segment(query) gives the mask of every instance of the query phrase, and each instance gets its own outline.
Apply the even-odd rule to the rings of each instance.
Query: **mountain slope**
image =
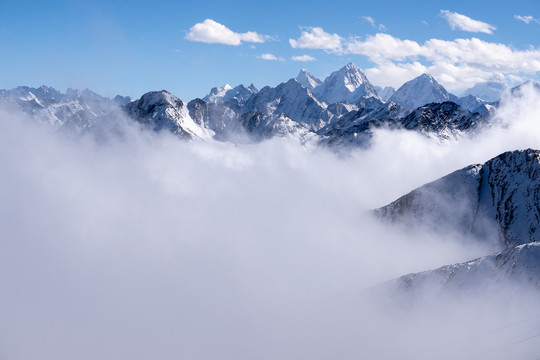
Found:
[[[409,274],[382,284],[379,286],[399,297],[406,295],[418,296],[425,295],[437,295],[447,292],[455,295],[461,292],[484,291],[503,285],[524,285],[540,291],[540,242],[533,242],[510,248],[500,252],[463,263],[449,265],[433,270]]]
[[[322,81],[314,76],[305,69],[301,69],[299,73],[295,79],[298,82],[306,88],[312,91],[313,91],[313,89],[322,84]]]
[[[445,88],[438,83],[430,74],[422,74],[416,78],[405,83],[388,99],[399,104],[410,110],[415,109],[423,105],[431,103],[440,103],[448,101],[457,101],[457,97],[447,92]]]
[[[397,91],[392,87],[387,86],[387,87],[374,86],[374,88],[376,91],[379,97],[384,101],[388,101],[392,95]]]
[[[243,85],[239,85],[233,88],[228,84],[227,84],[222,87],[218,87],[212,88],[209,94],[202,99],[203,100],[208,103],[220,104],[233,102],[236,104],[243,104],[248,100],[251,95],[256,94],[258,90],[256,88],[253,84],[247,87]]]
[[[329,75],[324,82],[313,90],[314,95],[321,101],[330,104],[341,102],[346,103],[357,103],[363,99],[370,98],[379,100],[379,106],[381,101],[374,88],[365,75],[356,65],[350,63]]]
[[[156,131],[166,130],[186,138],[191,139],[197,138],[202,139],[210,139],[213,133],[202,127],[193,120],[190,116],[187,108],[182,101],[165,90],[160,91],[155,91],[144,94],[141,98],[124,106],[126,113],[132,118]]]
[[[243,113],[252,113],[259,112],[269,117],[278,118],[283,114],[294,121],[307,125],[313,128],[319,128],[326,123],[332,118],[332,114],[326,110],[326,107],[315,98],[310,91],[303,86],[294,79],[291,79],[287,82],[281,84],[274,88],[269,87],[265,87],[247,101],[242,110]]]
[[[462,236],[472,236],[480,240],[490,241],[497,239],[499,246],[507,248],[531,242],[540,241],[540,151],[528,149],[523,151],[506,152],[488,161],[482,165],[472,165],[452,173],[440,179],[416,189],[388,205],[375,211],[380,217],[412,227],[425,226],[440,231],[454,231]]]
[[[488,122],[478,113],[473,114],[469,111],[452,102],[445,102],[441,103],[433,103],[427,104],[418,108],[399,121],[404,129],[417,131],[425,135],[436,138],[445,140],[458,138],[467,132],[470,133],[478,127]]]
[[[38,88],[20,87],[10,90],[0,90],[0,105],[9,109],[25,113],[42,122],[48,123],[56,127],[67,129],[78,132],[86,132],[91,130],[103,133],[115,125],[110,122],[110,118],[120,114],[120,104],[115,100],[103,97],[87,89],[82,91],[70,89],[64,94],[50,87],[42,86]],[[129,101],[125,98],[119,97],[114,99],[123,99]]]

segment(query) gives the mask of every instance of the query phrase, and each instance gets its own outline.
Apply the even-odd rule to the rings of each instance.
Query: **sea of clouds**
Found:
[[[516,96],[503,99],[492,128],[472,138],[441,144],[412,132],[376,130],[372,147],[366,150],[351,149],[346,155],[323,148],[306,148],[288,139],[274,139],[255,144],[182,141],[169,134],[144,131],[118,116],[121,131],[98,142],[95,137],[59,131],[13,111],[0,111],[0,289],[0,358],[5,359],[369,359],[532,358],[539,338],[526,339],[538,333],[537,293],[526,288],[502,285],[495,296],[448,297],[437,302],[420,303],[406,308],[370,294],[371,287],[402,275],[471,259],[497,251],[494,244],[462,240],[447,232],[408,231],[374,220],[370,210],[389,203],[417,187],[470,164],[481,163],[505,151],[540,147],[540,95],[529,87]]]

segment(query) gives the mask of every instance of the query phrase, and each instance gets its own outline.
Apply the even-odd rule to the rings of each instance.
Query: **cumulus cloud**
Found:
[[[472,19],[464,15],[446,10],[441,10],[440,14],[447,20],[452,30],[461,30],[471,32],[479,32],[483,33],[492,34],[496,29],[496,27],[487,23],[480,21]]]
[[[297,39],[289,39],[290,46],[294,48],[314,49],[318,49],[330,51],[338,51],[341,47],[344,40],[343,38],[336,34],[331,34],[326,32],[320,27],[310,27],[301,32],[301,36]]]
[[[346,53],[355,54],[359,54],[367,56],[375,62],[378,62],[384,59],[397,60],[401,61],[410,57],[415,57],[424,54],[425,50],[421,45],[414,41],[408,40],[402,40],[394,37],[388,34],[378,33],[378,34],[368,36],[365,40],[353,39],[347,42],[345,50]]]
[[[514,15],[514,18],[527,24],[535,22],[539,23],[539,20],[534,18],[534,17],[529,15],[529,16]]]
[[[534,74],[540,70],[540,50],[535,48],[524,50],[517,50],[504,44],[488,42],[477,38],[448,40],[432,39],[428,40],[422,44],[411,40],[403,40],[387,34],[380,33],[363,39],[356,38],[348,41],[345,48],[344,53],[364,55],[377,64],[376,68],[368,69],[367,73],[379,76],[376,80],[388,85],[399,86],[404,76],[395,77],[397,73],[405,74],[411,70],[409,79],[421,69],[437,77],[443,84],[451,89],[469,86],[481,81],[486,81],[495,77],[500,78],[506,76],[524,74]]]
[[[250,31],[243,33],[238,33],[231,30],[224,25],[217,22],[211,19],[205,19],[202,23],[198,23],[191,27],[185,38],[190,41],[221,44],[237,46],[244,42],[259,43],[263,43],[270,37],[263,35]]]
[[[154,134],[127,126],[120,137],[98,143],[91,138],[66,136],[14,113],[0,113],[0,167],[3,172],[0,189],[0,283],[3,288],[0,329],[3,356],[10,359],[118,359],[179,358],[290,359],[369,358],[466,358],[527,337],[537,330],[537,322],[522,323],[536,314],[538,299],[531,300],[523,289],[500,289],[519,298],[514,304],[496,296],[483,299],[466,297],[400,311],[400,306],[380,309],[362,296],[365,288],[407,272],[423,270],[483,255],[486,249],[437,234],[410,234],[376,223],[365,212],[387,203],[418,186],[468,164],[483,162],[503,151],[539,146],[540,98],[527,88],[519,99],[503,99],[500,117],[505,124],[482,136],[459,143],[437,144],[412,132],[377,130],[372,148],[340,157],[324,149],[310,150],[281,138],[259,144],[234,145],[226,143],[183,142],[168,134]],[[538,344],[524,342],[510,354],[498,351],[495,359],[534,358]]]
[[[290,58],[294,61],[305,62],[314,61],[317,59],[309,55],[305,54],[304,55],[298,56],[293,56]]]

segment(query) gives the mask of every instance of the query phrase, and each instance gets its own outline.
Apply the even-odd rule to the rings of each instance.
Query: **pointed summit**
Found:
[[[308,71],[305,69],[301,69],[299,73],[295,79],[298,82],[306,88],[310,90],[311,91],[318,86],[322,84],[322,81],[314,76]]]
[[[457,97],[448,93],[446,89],[435,80],[431,75],[425,73],[409,81],[404,84],[390,97],[389,101],[393,101],[401,105],[410,110],[415,109],[423,105],[431,103],[441,103],[447,101],[457,101]]]
[[[357,66],[352,63],[350,63],[329,75],[321,85],[314,90],[314,94],[318,97],[318,99],[329,104],[340,102],[350,103],[354,103],[358,101],[363,97],[373,97],[378,99],[378,97],[375,90],[363,72]]]
[[[252,84],[247,88],[243,85],[239,85],[233,88],[228,83],[222,87],[218,87],[212,88],[209,94],[203,98],[203,100],[210,103],[221,104],[226,103],[233,100],[238,103],[243,103],[253,94],[257,93],[256,87]]]

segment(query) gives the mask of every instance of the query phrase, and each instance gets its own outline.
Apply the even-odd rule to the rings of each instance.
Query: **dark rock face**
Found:
[[[414,226],[420,224],[432,227],[449,227],[463,234],[470,234],[476,237],[489,236],[494,232],[488,230],[493,227],[502,247],[510,247],[531,242],[540,241],[540,151],[529,149],[504,153],[481,165],[473,165],[457,171],[413,191],[388,205],[376,210],[378,215],[389,220]]]

